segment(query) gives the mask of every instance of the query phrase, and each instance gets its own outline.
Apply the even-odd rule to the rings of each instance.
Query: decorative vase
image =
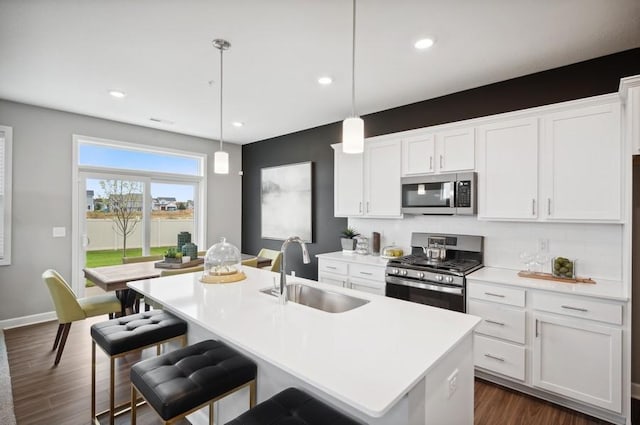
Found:
[[[192,260],[196,259],[198,255],[197,253],[198,251],[198,246],[191,242],[186,242],[182,247],[182,253],[183,257],[188,256]]]
[[[164,262],[167,263],[181,263],[182,261],[182,259],[181,258],[169,257],[164,257]]]
[[[357,241],[355,240],[357,239],[347,238],[341,238],[341,243],[343,251],[355,251]]]
[[[191,241],[191,235],[189,232],[183,231],[184,232],[180,232],[177,236],[177,252],[181,252],[182,248],[186,243],[190,243]]]

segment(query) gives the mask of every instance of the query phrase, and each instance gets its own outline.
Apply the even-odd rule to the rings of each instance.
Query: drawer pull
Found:
[[[506,324],[502,322],[498,322],[487,319],[485,319],[485,322],[496,325],[503,326]]]
[[[561,305],[561,308],[571,310],[583,312],[588,312],[588,309],[576,307],[565,305]]]
[[[360,271],[360,274],[367,275],[372,275],[374,274],[370,272],[366,272]]]
[[[337,268],[333,266],[327,266],[329,265],[325,266],[326,268],[335,270]]]
[[[538,324],[539,322],[537,318],[535,321],[535,337],[538,338],[539,336],[539,329]]]
[[[484,292],[485,295],[490,296],[502,298],[505,298],[505,295],[499,294],[488,292]]]
[[[499,357],[486,353],[483,355],[488,358],[502,362],[505,362],[505,359],[501,357]]]

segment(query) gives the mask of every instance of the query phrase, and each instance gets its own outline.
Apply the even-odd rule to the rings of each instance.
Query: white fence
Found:
[[[122,237],[114,229],[114,222],[110,219],[87,219],[87,235],[89,239],[89,243],[88,250],[106,250],[110,249],[117,250],[122,249]],[[177,234],[184,231],[190,232],[194,237],[194,224],[193,219],[151,219],[151,239],[150,243],[151,247],[177,245]],[[136,226],[134,232],[127,237],[127,248],[138,248],[142,247],[142,223],[139,222]]]

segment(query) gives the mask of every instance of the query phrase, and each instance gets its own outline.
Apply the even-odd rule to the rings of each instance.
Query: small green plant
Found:
[[[164,254],[165,258],[180,258],[182,257],[182,253],[177,251],[176,248],[168,248],[165,252]]]
[[[347,228],[341,232],[343,238],[352,239],[355,237],[361,235],[354,229],[349,227]]]

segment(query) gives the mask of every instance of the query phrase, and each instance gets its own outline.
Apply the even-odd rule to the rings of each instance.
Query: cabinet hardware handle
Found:
[[[532,199],[532,215],[535,216],[535,206],[536,202],[535,199]]]
[[[368,200],[366,204],[366,210],[368,214],[370,211],[370,204]]]
[[[487,319],[485,319],[485,322],[492,324],[499,325],[499,326],[503,326],[506,324],[502,322],[498,322]]]
[[[552,199],[548,198],[547,209],[548,215],[551,215],[551,200]]]
[[[444,168],[443,167],[443,155],[440,155],[440,169]]]
[[[505,359],[501,357],[496,356],[486,353],[484,355],[485,357],[493,359],[501,362],[505,362]]]
[[[429,160],[430,159],[429,171],[430,169],[432,172],[433,168],[433,156],[430,156]]]
[[[539,336],[538,319],[536,319],[535,322],[535,334],[536,338]]]
[[[326,268],[335,270],[336,268],[337,267],[331,266],[325,266]]]
[[[362,213],[362,202],[359,202],[359,213]]]
[[[571,310],[583,312],[587,312],[588,310],[588,309],[576,307],[565,305],[561,305],[561,308]]]
[[[485,295],[490,296],[502,298],[505,298],[505,295],[492,293],[490,292],[484,292]]]
[[[361,271],[360,274],[368,275],[372,275],[374,273],[369,272],[365,272]]]

